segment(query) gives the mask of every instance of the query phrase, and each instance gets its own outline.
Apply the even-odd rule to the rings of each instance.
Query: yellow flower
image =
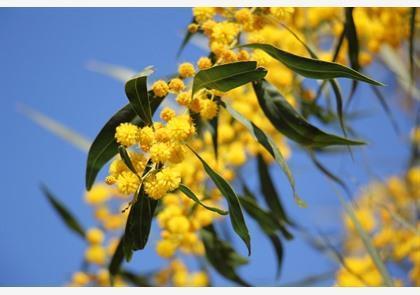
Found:
[[[174,110],[170,108],[166,107],[161,111],[160,116],[164,121],[168,121],[172,119],[176,114]]]
[[[159,241],[158,242],[156,246],[156,251],[158,255],[164,258],[171,258],[175,253],[177,247],[178,246],[171,241],[166,239]]]
[[[95,205],[101,204],[105,202],[111,197],[111,193],[109,188],[105,185],[101,184],[95,184],[91,189],[91,190],[86,192],[85,195],[85,200],[88,204]]]
[[[163,142],[156,142],[158,143],[153,144],[150,149],[150,154],[151,160],[155,163],[163,163],[169,160],[170,154],[169,145]]]
[[[375,221],[374,217],[369,209],[365,208],[359,208],[355,210],[356,217],[365,231],[370,232],[374,229],[375,225]],[[351,219],[347,216],[345,218],[345,224],[347,228],[351,231],[355,231],[355,227]]]
[[[198,26],[196,23],[192,23],[188,25],[188,30],[190,33],[194,33],[197,32],[199,27]]]
[[[239,26],[235,23],[225,21],[217,23],[214,27],[213,26],[211,37],[213,40],[222,44],[230,45],[235,39],[236,38],[238,33],[239,33]]]
[[[72,278],[72,282],[74,286],[84,286],[90,283],[90,278],[87,273],[81,272],[77,272],[73,274]]]
[[[133,172],[129,171],[124,171],[118,176],[117,181],[117,187],[120,193],[121,193],[125,195],[129,195],[135,193],[140,183],[139,179]]]
[[[191,101],[191,93],[189,92],[180,92],[176,98],[176,100],[180,105],[187,106]]]
[[[217,115],[218,109],[218,105],[214,101],[207,99],[203,99],[200,103],[200,114],[204,119],[208,119],[209,120],[213,118]]]
[[[195,70],[193,64],[189,63],[183,63],[179,65],[178,70],[179,75],[183,78],[193,77],[195,73]]]
[[[195,128],[191,121],[191,118],[187,115],[183,115],[172,118],[169,122],[166,127],[168,129],[170,136],[174,140],[179,141],[183,141],[187,139],[195,133]]]
[[[139,131],[137,126],[133,124],[129,123],[121,123],[116,129],[115,138],[117,142],[127,147],[133,145],[137,142],[138,138],[138,133]]]
[[[147,126],[141,129],[139,133],[139,144],[142,149],[146,152],[148,152],[153,143],[155,138],[153,129],[151,127]]]
[[[168,227],[169,231],[175,234],[183,234],[187,232],[190,228],[190,223],[188,219],[184,216],[175,216],[168,221]]]
[[[169,84],[169,90],[173,92],[177,93],[183,90],[184,90],[185,86],[184,82],[180,79],[179,78],[175,78],[171,80]]]
[[[249,53],[247,52],[249,51],[244,50],[240,50],[237,55],[237,59],[240,61],[248,61],[250,57]]]
[[[170,152],[169,161],[176,164],[181,162],[184,160],[187,150],[185,146],[181,144],[177,143],[172,143],[169,150]]]
[[[85,258],[87,262],[95,264],[102,265],[106,262],[106,253],[105,249],[101,246],[97,245],[93,245],[88,248],[85,253]]]
[[[87,231],[86,236],[87,241],[91,244],[100,244],[103,242],[104,238],[104,234],[100,229],[96,228],[92,228]]]
[[[212,66],[212,62],[211,62],[210,58],[206,57],[202,57],[197,61],[197,65],[200,70],[202,70],[210,68]]]
[[[97,274],[96,277],[100,286],[109,286],[110,284],[110,275],[108,270],[106,269],[100,269]]]
[[[169,86],[168,85],[165,81],[161,80],[157,80],[152,86],[152,90],[155,96],[160,97],[164,97],[168,94],[169,90]]]
[[[201,23],[202,23],[213,18],[215,15],[215,8],[211,7],[195,7],[191,10],[193,10],[193,15],[196,22]]]
[[[206,273],[202,271],[201,272],[197,272],[192,275],[190,280],[191,282],[191,286],[194,287],[203,287],[208,286],[208,277]]]
[[[167,190],[165,191],[170,191],[174,190],[178,188],[181,181],[181,179],[179,173],[174,169],[170,167],[166,167],[159,171],[156,175],[156,179],[158,186],[162,186]]]

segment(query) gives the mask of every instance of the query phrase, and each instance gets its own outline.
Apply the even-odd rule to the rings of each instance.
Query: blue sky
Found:
[[[83,203],[85,154],[33,123],[17,111],[17,103],[24,103],[72,128],[90,139],[94,137],[106,120],[126,102],[122,83],[87,70],[86,64],[93,60],[123,65],[138,70],[150,65],[155,65],[157,76],[175,72],[178,63],[195,58],[206,53],[190,45],[178,61],[175,54],[182,40],[182,33],[191,18],[191,12],[189,8],[151,9],[91,9],[59,8],[39,9],[2,9],[0,11],[0,82],[0,97],[2,104],[0,120],[3,138],[0,149],[3,156],[1,178],[2,189],[0,223],[0,263],[2,270],[0,286],[62,286],[80,266],[85,246],[83,242],[67,230],[44,199],[38,186],[43,181],[77,215],[86,227],[93,225],[90,208]],[[363,85],[359,89],[353,106],[354,110],[367,110],[369,115],[354,122],[353,126],[370,145],[354,151],[354,161],[348,154],[320,157],[325,164],[344,178],[354,191],[374,176],[381,177],[401,172],[408,156],[407,139],[397,136],[369,88]],[[289,164],[295,175],[299,194],[310,204],[308,209],[300,208],[293,202],[288,184],[277,167],[273,167],[277,187],[281,192],[286,207],[294,219],[313,231],[318,227],[327,232],[334,232],[340,229],[340,206],[331,184],[317,171],[304,153],[296,151]],[[249,265],[239,270],[242,276],[257,285],[277,285],[332,269],[336,266],[322,255],[310,249],[300,237],[287,244],[281,280],[273,280],[275,267],[269,242],[257,231],[256,225],[249,221],[254,251]],[[400,94],[395,90],[395,83],[381,66],[373,66],[367,70],[370,75],[388,84],[385,92],[404,135],[408,133],[411,121],[401,110],[395,99]],[[161,265],[162,261],[153,252],[153,243],[159,238],[155,228],[148,248],[143,252],[138,252],[129,268],[145,271]],[[214,282],[220,285],[231,285],[214,273]],[[237,241],[239,251],[245,255],[245,248]],[[251,179],[252,189],[258,190],[255,181]],[[254,169],[251,162],[245,172]],[[332,284],[331,279],[323,284]]]

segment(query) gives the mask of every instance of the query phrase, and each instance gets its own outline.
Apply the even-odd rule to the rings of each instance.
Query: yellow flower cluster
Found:
[[[208,286],[209,280],[206,272],[202,271],[190,273],[185,264],[181,260],[177,259],[172,261],[168,267],[160,271],[156,274],[155,279],[158,285],[162,286],[166,286],[169,284],[179,287],[203,287]]]
[[[420,223],[413,208],[420,202],[420,165],[409,169],[403,178],[395,176],[390,177],[385,183],[373,183],[363,191],[362,195],[357,200],[358,204],[356,215],[363,228],[372,238],[374,245],[378,250],[385,263],[391,263],[409,268],[409,280],[413,286],[420,286]],[[346,267],[342,267],[338,272],[336,278],[337,286],[382,286],[382,277],[365,251],[362,242],[350,220],[346,218],[345,223],[347,230],[347,236],[345,241]],[[395,277],[395,282],[401,286],[402,281]]]

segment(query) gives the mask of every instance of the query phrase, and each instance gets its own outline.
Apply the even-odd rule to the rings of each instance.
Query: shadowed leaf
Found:
[[[221,215],[226,215],[229,213],[225,211],[217,208],[205,205],[203,202],[201,202],[199,198],[186,186],[182,184],[181,183],[178,189],[182,192],[189,198],[195,202],[202,206],[208,210],[215,212]]]

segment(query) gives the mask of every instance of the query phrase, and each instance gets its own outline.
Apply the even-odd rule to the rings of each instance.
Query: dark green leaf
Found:
[[[306,205],[304,201],[298,197],[295,187],[295,182],[292,174],[286,162],[274,141],[259,128],[255,124],[244,117],[225,102],[221,102],[221,105],[230,113],[232,117],[246,127],[254,138],[268,151],[280,166],[287,177],[293,191],[295,199],[300,206],[305,207]]]
[[[280,239],[277,235],[269,235],[268,237],[270,240],[273,247],[275,253],[277,257],[277,263],[276,278],[278,278],[280,276],[282,264],[283,262],[283,253],[284,255],[283,247],[282,243]]]
[[[219,111],[216,116],[212,119],[210,121],[211,130],[210,130],[212,137],[213,148],[214,150],[216,162],[218,158],[218,129],[219,115]]]
[[[152,287],[152,285],[149,281],[149,279],[147,276],[135,274],[135,273],[126,270],[122,270],[120,273],[121,277],[125,280],[129,282],[136,287]]]
[[[133,251],[143,249],[146,245],[149,235],[154,214],[158,201],[150,198],[145,194],[143,187],[139,189],[138,195],[135,196],[135,200],[131,207],[127,220],[124,237],[124,244],[123,244],[126,260],[130,260],[130,255],[126,255]]]
[[[113,255],[110,263],[108,269],[111,276],[112,277],[116,275],[119,271],[124,259],[124,252],[123,247],[124,241],[124,236],[122,236],[115,251]]]
[[[291,70],[307,78],[322,79],[332,79],[341,77],[344,78],[348,78],[365,82],[374,85],[383,86],[383,84],[372,79],[352,69],[337,63],[330,62],[299,56],[282,50],[268,44],[253,43],[251,44],[241,45],[240,47],[259,49],[264,51],[271,56],[281,62]]]
[[[206,205],[202,202],[200,200],[188,187],[182,184],[181,183],[178,189],[182,192],[189,198],[193,200],[195,202],[202,206],[208,210],[215,212],[221,215],[226,215],[229,213],[225,211],[217,208],[208,206]]]
[[[257,158],[259,179],[261,187],[261,191],[268,207],[272,212],[274,217],[281,222],[285,222],[291,224],[289,219],[286,214],[280,199],[280,197],[274,185],[270,174],[269,169],[262,156],[258,154]]]
[[[354,22],[353,15],[353,7],[346,7],[345,10],[345,35],[348,42],[348,55],[352,69],[358,71],[361,69],[359,61],[359,45],[356,27]],[[358,84],[356,80],[353,79],[350,94],[348,100],[348,104],[349,104],[356,90]]]
[[[253,81],[259,80],[265,77],[267,71],[262,68],[258,68],[256,61],[246,61],[242,62],[236,62],[212,67],[208,69],[202,70],[197,73],[194,78],[192,90],[192,96],[199,90],[205,88],[210,89],[214,89],[225,92]]]
[[[243,280],[235,271],[236,267],[247,263],[247,259],[241,256],[227,243],[219,239],[216,232],[212,226],[210,225],[200,231],[202,240],[204,245],[207,259],[217,272],[226,278],[232,281],[237,283],[242,286],[250,286],[250,284]]]
[[[120,145],[118,148],[121,158],[126,166],[135,174],[137,174],[137,172],[134,166],[126,149],[124,146]]]
[[[309,147],[319,148],[334,145],[363,145],[364,142],[352,140],[326,133],[314,126],[308,123],[284,98],[273,86],[264,80],[262,81],[253,83],[254,89],[261,107],[267,117],[276,129],[289,138],[302,145]]]
[[[121,109],[105,124],[93,142],[89,150],[86,171],[86,189],[90,190],[100,169],[111,159],[118,153],[118,145],[115,139],[115,130],[121,123],[130,122],[143,128],[144,125],[134,111],[131,105],[128,104]],[[151,100],[151,107],[152,113],[154,113],[162,101],[162,98],[153,97]],[[149,91],[149,97],[153,94]]]
[[[248,250],[248,256],[251,252],[250,238],[247,226],[246,225],[240,205],[238,198],[236,194],[228,182],[227,182],[217,173],[191,148],[190,149],[197,157],[201,162],[207,174],[211,178],[222,194],[226,199],[228,203],[229,212],[231,223],[235,232],[239,235],[246,245]]]
[[[317,168],[327,177],[336,183],[341,186],[346,193],[349,199],[351,199],[351,192],[350,190],[344,181],[337,176],[326,168],[316,157],[315,153],[312,151],[310,151],[309,154],[312,161]]]
[[[153,71],[152,67],[147,67],[141,72],[126,82],[125,89],[126,95],[135,112],[143,122],[147,125],[152,125],[152,115],[150,107],[150,101],[147,89],[147,77],[154,72]]]
[[[41,189],[44,194],[48,200],[49,202],[56,211],[57,213],[62,219],[67,226],[74,232],[80,236],[84,239],[85,237],[85,231],[78,221],[77,220],[73,215],[49,190],[45,185],[41,185]]]

